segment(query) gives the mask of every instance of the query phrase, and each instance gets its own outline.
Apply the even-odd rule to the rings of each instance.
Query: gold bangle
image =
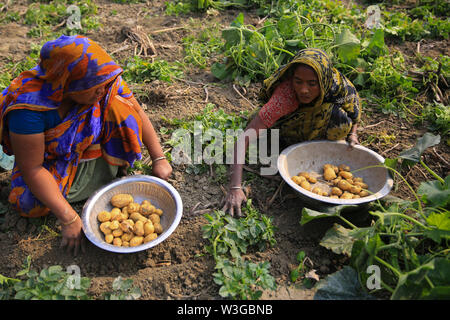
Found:
[[[78,214],[75,214],[75,216],[70,221],[66,222],[65,223],[61,221],[61,223],[63,226],[67,226],[75,222],[78,217]]]
[[[166,159],[166,157],[164,156],[162,156],[157,158],[153,160],[152,159],[152,163],[154,163],[160,160]]]

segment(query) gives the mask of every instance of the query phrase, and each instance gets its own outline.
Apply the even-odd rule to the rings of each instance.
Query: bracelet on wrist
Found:
[[[73,218],[70,221],[66,222],[62,222],[61,220],[61,224],[64,226],[67,226],[75,222],[78,217],[79,217],[78,214],[75,214]]]
[[[166,159],[166,157],[164,156],[160,156],[162,157],[158,157],[154,159],[152,159],[152,163],[154,163],[160,160]]]
[[[233,190],[234,189],[242,189],[242,187],[240,186],[232,186],[229,188]]]

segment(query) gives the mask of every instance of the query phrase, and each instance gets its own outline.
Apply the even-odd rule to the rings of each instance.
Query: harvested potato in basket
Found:
[[[338,166],[330,164],[325,164],[323,167],[323,172],[322,176],[316,178],[317,174],[310,172],[301,172],[297,175],[292,177],[292,181],[301,187],[306,190],[322,196],[325,196],[336,199],[357,199],[363,197],[369,196],[368,185],[364,182],[362,177],[357,177],[350,172],[350,167],[345,164],[341,164]],[[330,191],[323,190],[324,184]],[[318,180],[324,180],[321,182]],[[320,185],[317,182],[319,181]]]
[[[99,223],[99,227],[104,236],[104,241],[115,246],[130,247],[137,246],[146,243],[155,239],[164,231],[160,223],[161,216],[163,215],[163,210],[154,206],[149,200],[143,200],[141,204],[136,203],[132,195],[128,194],[117,194],[112,197],[110,201],[113,208],[110,212],[105,210],[100,212],[97,217]]]

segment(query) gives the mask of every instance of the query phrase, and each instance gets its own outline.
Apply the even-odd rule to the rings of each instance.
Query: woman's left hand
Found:
[[[160,178],[164,180],[168,179],[172,173],[172,168],[170,164],[166,159],[161,159],[163,160],[159,160],[152,164],[152,171],[153,175]]]
[[[353,149],[354,146],[358,144],[359,144],[359,142],[358,137],[356,133],[351,133],[347,138],[347,142],[349,146],[350,149]]]

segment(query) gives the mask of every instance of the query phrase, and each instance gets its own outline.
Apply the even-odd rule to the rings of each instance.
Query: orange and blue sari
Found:
[[[63,195],[67,196],[72,184],[80,162],[102,157],[108,164],[118,166],[133,166],[134,161],[141,159],[142,120],[130,100],[133,94],[121,77],[123,71],[97,43],[83,36],[62,36],[58,39],[45,43],[41,50],[39,64],[32,69],[21,73],[0,95],[0,142],[8,156],[13,154],[9,137],[8,123],[5,119],[9,112],[16,109],[25,109],[43,112],[54,110],[60,106],[65,93],[76,93],[107,84],[107,92],[103,99],[93,105],[78,105],[70,110],[58,125],[44,131],[45,141],[45,149],[43,166],[53,175]],[[48,214],[49,210],[35,197],[27,186],[16,163],[12,171],[9,200],[23,216],[36,217]]]

